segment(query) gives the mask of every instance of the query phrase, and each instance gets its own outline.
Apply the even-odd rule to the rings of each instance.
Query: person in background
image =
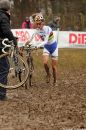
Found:
[[[59,29],[60,29],[60,16],[55,16],[52,21],[49,22],[48,25],[49,26],[51,27],[53,31],[55,31]]]
[[[40,36],[42,40],[41,43],[39,42],[36,47],[38,48],[40,47],[44,47],[43,52],[43,62],[46,73],[46,82],[49,83],[50,81],[51,74],[50,71],[48,64],[49,57],[51,57],[52,72],[53,80],[53,85],[56,86],[57,86],[57,66],[58,50],[58,44],[56,40],[54,39],[54,35],[52,29],[48,26],[45,25],[45,20],[42,14],[40,13],[35,14],[33,15],[34,19],[33,22],[34,20],[34,26],[37,32]],[[33,47],[33,44],[32,45]]]
[[[11,33],[10,22],[10,13],[11,5],[9,0],[0,0],[0,37],[1,39],[8,38],[9,40],[13,40],[15,46],[17,46],[17,42],[15,36],[14,38],[12,31]],[[5,84],[6,86],[7,82],[7,77],[9,70],[10,67],[9,62],[7,58],[8,57],[4,57],[0,59],[0,83]],[[5,100],[6,98],[6,88],[4,88],[0,87],[0,100]],[[2,43],[0,40],[0,55],[2,54],[2,50],[3,46],[2,47]]]
[[[22,29],[28,29],[32,28],[31,25],[31,23],[29,17],[26,17],[24,22],[22,24]]]
[[[31,17],[29,18],[30,17],[26,17],[24,22],[22,24],[21,28],[24,29],[31,29],[32,27],[32,22],[30,21],[31,19]],[[23,53],[23,46],[22,46],[18,49],[20,49],[21,55],[22,57]]]

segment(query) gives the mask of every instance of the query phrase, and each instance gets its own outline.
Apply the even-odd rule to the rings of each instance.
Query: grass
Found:
[[[67,48],[65,49],[59,49],[59,54],[57,64],[58,71],[61,76],[60,77],[64,79],[66,76],[67,74],[70,78],[70,74],[71,75],[77,76],[79,74],[77,73],[81,73],[79,75],[86,72],[86,49],[71,49]],[[45,77],[45,73],[43,65],[42,55],[42,51],[44,50],[38,50],[38,52],[33,54],[34,61],[35,67],[35,79],[36,77],[37,81],[44,80],[43,78]],[[49,65],[51,69],[52,69],[50,65],[50,61],[51,62],[49,59]],[[52,73],[52,70],[51,71]]]
[[[86,59],[85,61],[86,57],[86,49],[72,49],[66,48],[68,49],[59,49],[58,64],[58,66],[59,70],[63,71],[67,70],[71,70],[76,69],[77,70],[82,69],[86,69]],[[44,50],[39,50],[38,52],[33,54],[34,62],[35,63],[37,68],[40,70],[43,69],[40,67],[43,67],[42,52]],[[49,63],[50,65],[50,60]]]
[[[60,71],[61,70],[71,70],[71,71],[75,70],[86,69],[86,59],[85,61],[86,57],[86,49],[59,49],[59,58],[58,63]]]

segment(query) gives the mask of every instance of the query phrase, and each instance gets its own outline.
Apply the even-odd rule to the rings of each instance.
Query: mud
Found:
[[[82,59],[86,53],[84,49],[81,53],[81,49],[80,52],[76,50],[77,51],[61,52],[61,54],[62,54],[60,58],[61,59],[59,63],[59,76],[57,84],[57,86],[52,85],[53,80],[51,77],[51,81],[48,85],[45,81],[45,74],[43,68],[43,66],[39,67],[38,65],[34,67],[36,68],[38,67],[40,69],[35,69],[39,71],[41,73],[35,72],[34,74],[33,81],[33,85],[27,89],[23,87],[17,88],[19,89],[9,90],[7,91],[7,95],[8,99],[5,101],[0,101],[0,130],[77,130],[86,129],[86,69],[86,65],[85,60]],[[41,60],[40,59],[39,66],[41,64]],[[74,52],[74,57],[73,55]],[[72,59],[73,56],[73,61]]]
[[[38,83],[39,82],[35,83],[33,80],[33,86],[29,87],[29,85],[27,90],[23,87],[13,90],[8,90],[7,95],[8,98],[7,101],[0,101],[0,130],[57,130],[76,129],[86,128],[86,79],[85,81],[86,75],[86,71],[85,69],[83,73],[82,69],[81,71],[71,72],[60,73],[60,77],[65,77],[59,79],[56,87],[52,85],[52,80],[50,84],[45,83],[44,79]]]

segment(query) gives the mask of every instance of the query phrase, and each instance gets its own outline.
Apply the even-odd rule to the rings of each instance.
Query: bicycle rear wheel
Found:
[[[23,59],[20,55],[14,54],[14,58],[16,58],[18,60],[17,64],[15,64],[15,60],[13,58],[13,57],[12,57],[7,53],[5,54],[0,55],[0,59],[6,57],[7,57],[9,61],[10,67],[7,79],[7,85],[1,84],[0,82],[0,86],[4,88],[11,89],[15,89],[22,86],[26,81],[28,78],[29,73],[28,66],[27,62]],[[2,76],[3,74],[0,73]]]

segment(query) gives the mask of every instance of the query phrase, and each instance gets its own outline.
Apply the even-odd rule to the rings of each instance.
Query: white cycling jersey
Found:
[[[58,56],[58,44],[54,37],[54,35],[52,29],[48,26],[43,26],[42,30],[38,29],[37,28],[35,34],[41,35],[40,36],[42,40],[40,44],[40,40],[39,42],[36,43],[38,43],[37,47],[39,48],[40,47],[44,47],[43,54],[44,55],[50,55],[54,58]]]
[[[43,41],[39,46],[47,44],[50,45],[54,43],[55,42],[54,35],[52,29],[48,26],[43,26],[43,29],[42,30],[38,29],[37,28],[37,32],[41,37],[42,41]]]

